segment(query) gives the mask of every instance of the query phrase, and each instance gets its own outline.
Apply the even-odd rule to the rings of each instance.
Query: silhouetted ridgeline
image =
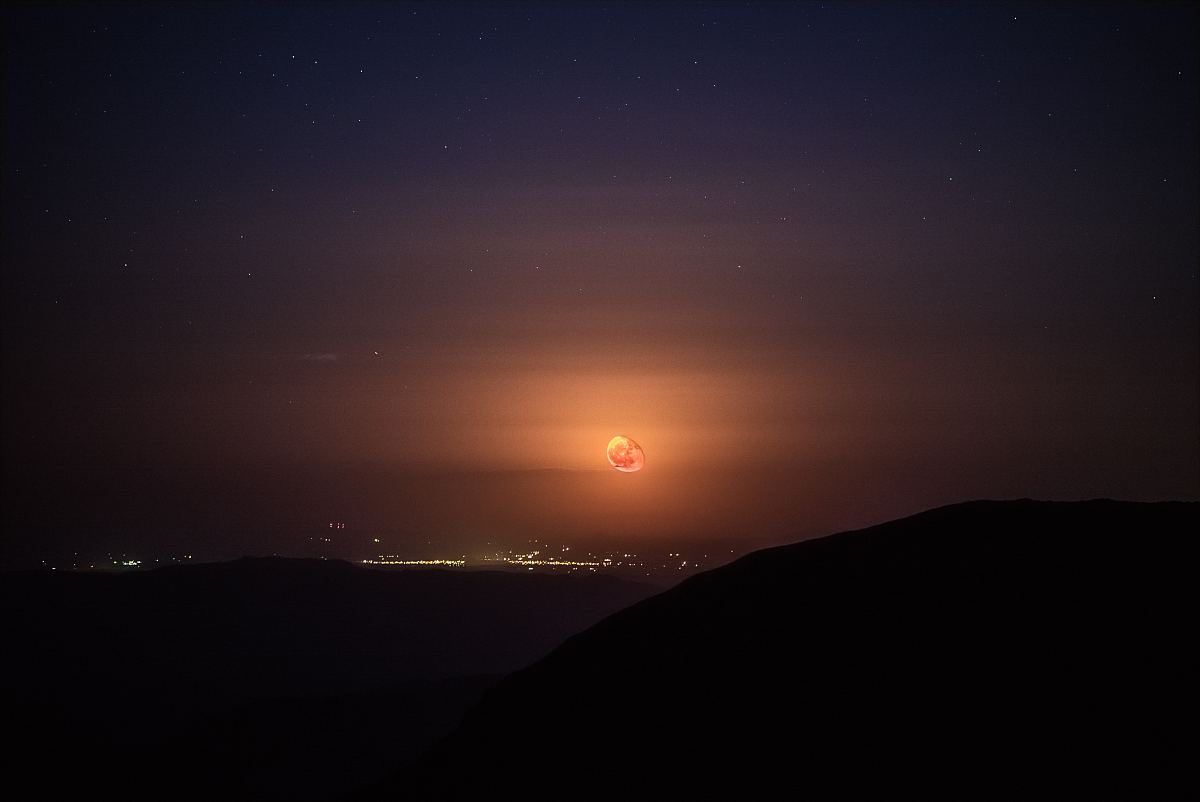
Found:
[[[603,576],[567,577],[515,573],[369,569],[334,561],[249,558],[241,561],[121,573],[22,572],[0,575],[4,731],[16,748],[5,753],[4,788],[15,789],[32,779],[40,793],[9,798],[292,799],[328,798],[379,777],[444,733],[495,678],[534,661],[570,635],[658,589]]]
[[[1196,587],[1192,545],[1200,528],[1200,504],[967,502],[879,526],[755,553],[622,611],[567,642],[543,660],[501,682],[415,773],[404,772],[378,798],[614,798],[784,798],[781,794],[893,797],[904,791],[966,798],[1006,794],[1020,797],[1091,792],[1146,799],[1171,781],[1171,767],[1186,756],[1178,727],[1191,728]]]

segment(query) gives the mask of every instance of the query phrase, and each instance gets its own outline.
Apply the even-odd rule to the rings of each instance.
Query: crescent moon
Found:
[[[621,435],[616,435],[609,441],[607,448],[607,457],[611,466],[620,472],[636,472],[642,469],[645,463],[645,456],[641,447],[631,438]]]

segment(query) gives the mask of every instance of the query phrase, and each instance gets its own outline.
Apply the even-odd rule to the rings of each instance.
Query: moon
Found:
[[[636,472],[642,469],[645,463],[645,456],[641,447],[631,438],[621,435],[617,435],[610,440],[607,447],[607,458],[612,467],[621,472]]]

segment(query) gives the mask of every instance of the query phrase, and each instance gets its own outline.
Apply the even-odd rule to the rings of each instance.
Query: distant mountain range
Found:
[[[882,525],[750,554],[623,610],[563,644],[543,660],[501,681],[416,771],[405,770],[363,799],[590,799],[958,798],[1162,798],[1180,793],[1172,771],[1194,759],[1184,734],[1194,727],[1196,571],[1193,548],[1200,529],[1200,504],[1014,501],[961,503]]]
[[[19,572],[0,575],[3,713],[0,723],[14,748],[5,753],[7,788],[39,788],[11,799],[321,799],[385,775],[450,730],[462,713],[496,678],[537,660],[565,638],[660,588],[604,576],[552,576],[529,573],[370,569],[335,561],[264,558],[131,572]]]

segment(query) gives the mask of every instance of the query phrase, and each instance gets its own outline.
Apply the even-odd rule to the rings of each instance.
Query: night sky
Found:
[[[713,538],[780,543],[976,497],[1200,498],[1197,17],[1187,6],[924,4],[338,5],[31,7],[3,11],[3,565],[16,567],[73,553],[297,554],[332,519],[399,549],[447,550],[541,538],[700,543]],[[619,432],[643,445],[647,467],[634,475],[611,470],[603,448]]]

